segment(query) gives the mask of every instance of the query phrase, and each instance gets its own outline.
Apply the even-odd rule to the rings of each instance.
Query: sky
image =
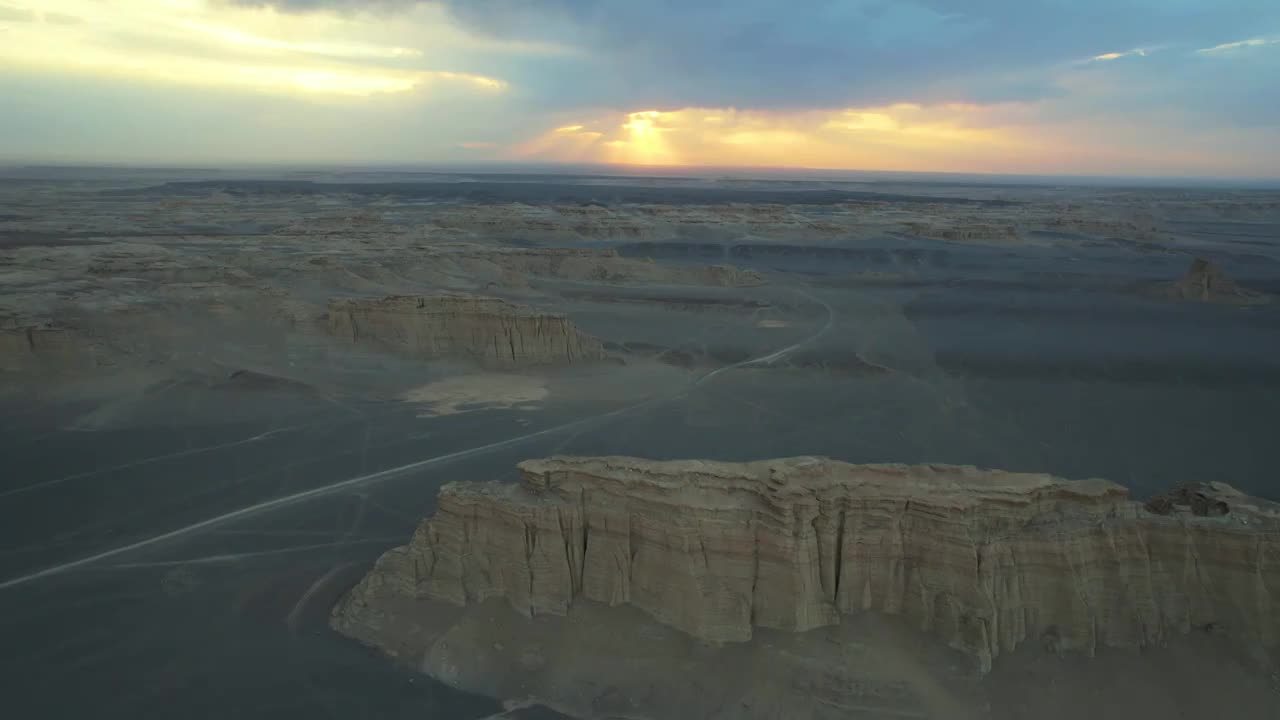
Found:
[[[0,0],[0,160],[57,163],[422,165],[504,163],[599,163],[659,166],[763,167],[997,173],[1280,178],[1280,1],[1257,0]]]

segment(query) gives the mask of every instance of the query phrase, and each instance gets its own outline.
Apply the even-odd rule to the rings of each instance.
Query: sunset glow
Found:
[[[517,148],[514,157],[667,166],[744,166],[795,165],[817,168],[843,168],[847,167],[919,169],[938,166],[940,160],[956,165],[983,163],[981,155],[1003,152],[1026,144],[1015,130],[966,126],[966,122],[980,122],[984,111],[957,106],[932,108],[906,104],[878,108],[782,113],[762,113],[731,109],[688,108],[670,111],[639,111],[556,128]]]
[[[1018,14],[987,6],[942,11],[908,0],[877,4],[819,3],[800,15],[766,3],[645,3],[587,0],[538,6],[489,0],[398,0],[371,4],[354,0],[0,0],[0,91],[13,100],[0,121],[0,158],[274,162],[312,156],[316,161],[422,163],[477,162],[609,163],[648,166],[760,166],[974,172],[1270,176],[1280,171],[1280,5],[1263,9],[1247,0],[1187,0],[1192,6],[1111,7],[1105,27],[1079,25],[1090,11],[1065,4],[1038,4]],[[70,135],[55,130],[70,121],[79,131]],[[1037,37],[1047,26],[1061,29],[1050,37]]]

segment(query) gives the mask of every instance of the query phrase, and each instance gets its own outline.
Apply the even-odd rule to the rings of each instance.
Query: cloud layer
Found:
[[[119,94],[158,108],[191,87],[217,87],[233,105],[291,107],[300,124],[295,133],[346,145],[338,156],[380,162],[392,157],[420,162],[518,158],[687,164],[837,164],[856,168],[1224,174],[1268,174],[1280,161],[1280,4],[1249,0],[820,0],[798,4],[769,0],[198,0],[43,0],[38,7],[0,0],[0,83],[44,83],[51,90],[93,77]],[[380,140],[376,153],[348,123],[356,118],[405,131]],[[224,134],[270,134],[247,117]],[[29,103],[5,122],[16,125],[43,107]],[[0,139],[0,154],[24,144]],[[160,109],[152,123],[168,122]]]
[[[560,44],[581,49],[588,63],[539,64],[533,83],[558,102],[640,106],[728,105],[761,108],[837,106],[923,100],[947,101],[1036,99],[1056,94],[1051,69],[1084,59],[1118,57],[1156,46],[1187,54],[1203,47],[1226,46],[1255,35],[1260,27],[1280,28],[1280,4],[1244,0],[978,0],[815,0],[801,4],[762,0],[429,0],[420,3],[409,0],[236,0],[243,4],[303,13],[321,10],[392,13],[423,5],[439,7],[469,32],[499,40]]]

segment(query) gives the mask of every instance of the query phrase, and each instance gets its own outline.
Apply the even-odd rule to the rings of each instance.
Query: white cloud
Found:
[[[1197,50],[1196,52],[1200,54],[1217,54],[1251,48],[1276,44],[1280,44],[1280,36],[1272,36],[1270,37],[1258,37],[1214,46]]]
[[[1149,48],[1136,48],[1121,52],[1112,52],[1094,56],[1085,62],[1102,62],[1111,61],[1127,57],[1146,57],[1149,51]]]
[[[248,48],[320,55],[342,58],[360,59],[421,57],[423,53],[418,49],[355,43],[333,42],[289,42],[242,31],[232,27],[191,20],[179,19],[173,23],[179,27],[207,37],[234,48]]]

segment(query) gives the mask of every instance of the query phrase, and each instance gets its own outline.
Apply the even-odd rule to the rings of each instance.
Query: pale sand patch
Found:
[[[427,416],[449,415],[479,409],[508,408],[541,402],[549,395],[546,378],[526,375],[493,373],[482,373],[443,379],[408,391],[404,396],[406,401],[425,404],[429,406],[423,414]]]
[[[764,319],[757,322],[757,327],[764,328],[780,328],[787,327],[791,324],[783,320],[769,319]]]

